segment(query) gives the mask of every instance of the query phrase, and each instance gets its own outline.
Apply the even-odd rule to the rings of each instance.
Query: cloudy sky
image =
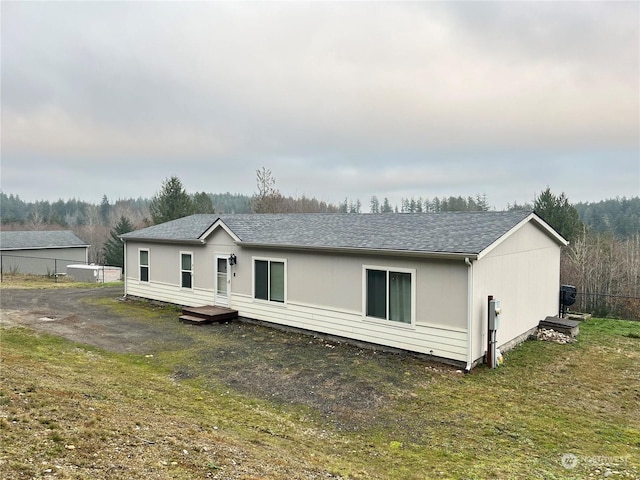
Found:
[[[372,195],[398,202],[400,198],[485,194],[495,208],[529,201],[547,186],[577,202],[640,194],[640,2],[544,2],[532,2],[44,2],[1,2],[1,189],[27,200],[70,198],[99,202],[103,195],[114,199],[155,195],[164,179],[177,174],[188,191],[254,193],[257,168],[270,168],[282,194],[307,195],[334,202],[358,198],[367,206]]]

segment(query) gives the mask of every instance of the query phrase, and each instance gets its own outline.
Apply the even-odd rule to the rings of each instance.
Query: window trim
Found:
[[[179,251],[179,265],[180,269],[179,284],[181,289],[193,290],[194,286],[194,256],[192,251]],[[182,259],[183,255],[190,255],[191,259],[191,270],[183,270]],[[190,272],[191,279],[190,280],[190,287],[183,286],[183,273]]]
[[[150,252],[149,248],[138,248],[138,281],[148,283],[150,282]],[[147,252],[147,264],[143,265],[141,262],[141,252]],[[143,280],[141,274],[143,266],[145,267],[147,272],[147,280]]]
[[[252,259],[252,301],[281,306],[286,305],[288,300],[288,290],[287,286],[288,282],[288,272],[287,259],[285,258],[254,256]],[[270,300],[271,296],[271,262],[278,263],[283,263],[284,267],[284,283],[283,287],[284,291],[283,294],[284,298],[283,302],[279,301]],[[256,284],[256,268],[255,270],[256,261],[265,261],[268,263],[267,284],[267,299],[256,298],[256,294],[255,290]]]
[[[372,265],[362,265],[362,317],[364,321],[386,326],[415,329],[416,323],[416,282],[417,270],[414,268],[410,268],[390,266]],[[390,292],[389,278],[391,272],[400,273],[407,273],[411,275],[411,323],[405,323],[389,319],[390,313],[390,300],[389,302]],[[386,318],[371,317],[367,315],[367,270],[374,270],[386,272]]]

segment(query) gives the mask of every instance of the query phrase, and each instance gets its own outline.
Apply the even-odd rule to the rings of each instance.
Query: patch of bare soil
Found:
[[[421,383],[426,386],[434,375],[458,375],[455,368],[431,362],[408,354],[387,352],[358,346],[306,332],[285,331],[251,322],[242,321],[203,327],[190,327],[200,330],[204,337],[213,336],[221,347],[209,349],[207,340],[194,343],[185,362],[177,367],[181,375],[200,379],[213,385],[223,383],[237,392],[287,405],[303,405],[318,413],[340,430],[359,430],[384,421],[379,415],[385,408],[398,401],[411,401],[408,392]]]
[[[19,324],[115,352],[169,355],[166,359],[173,367],[175,380],[199,379],[212,388],[228,388],[245,395],[288,405],[303,405],[325,417],[340,429],[351,430],[365,428],[381,420],[377,418],[383,408],[396,401],[406,401],[402,393],[422,382],[426,385],[434,374],[456,375],[456,369],[416,358],[410,355],[363,348],[317,335],[295,331],[284,331],[247,321],[197,326],[179,324],[175,310],[159,310],[150,318],[135,314],[136,309],[116,309],[123,291],[117,288],[50,290],[3,290],[2,295],[2,324]],[[95,302],[101,299],[111,299],[111,308],[108,302]],[[140,302],[131,302],[132,307],[140,308]]]
[[[178,341],[188,347],[189,338],[171,329],[163,328],[164,321],[174,320],[173,312],[159,313],[153,321],[133,313],[129,315],[118,312],[112,307],[118,304],[123,295],[123,287],[114,287],[80,289],[76,288],[60,289],[3,289],[0,293],[0,324],[7,326],[18,325],[53,334],[81,343],[120,353],[146,353],[157,345],[168,344]]]

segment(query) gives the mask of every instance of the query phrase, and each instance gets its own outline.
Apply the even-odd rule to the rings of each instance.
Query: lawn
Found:
[[[592,319],[580,326],[579,342],[565,345],[529,340],[506,355],[504,366],[492,371],[480,366],[468,374],[412,357],[371,351],[312,337],[235,323],[221,329],[183,326],[174,321],[166,327],[180,329],[193,337],[187,349],[176,346],[147,355],[115,354],[18,327],[1,329],[0,476],[4,479],[50,478],[299,479],[313,478],[402,479],[445,478],[640,479],[640,323],[620,320]],[[144,306],[113,301],[111,308],[140,317],[142,321],[168,321],[159,308],[140,313]]]
[[[122,284],[122,282],[104,283],[92,283],[78,282],[68,277],[62,275],[58,277],[31,274],[9,273],[3,273],[0,285],[0,290],[9,288],[32,289],[72,288],[98,288]]]

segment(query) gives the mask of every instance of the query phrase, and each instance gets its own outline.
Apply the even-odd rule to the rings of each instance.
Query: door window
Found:
[[[227,276],[228,262],[226,258],[217,258],[217,294],[227,296]]]

